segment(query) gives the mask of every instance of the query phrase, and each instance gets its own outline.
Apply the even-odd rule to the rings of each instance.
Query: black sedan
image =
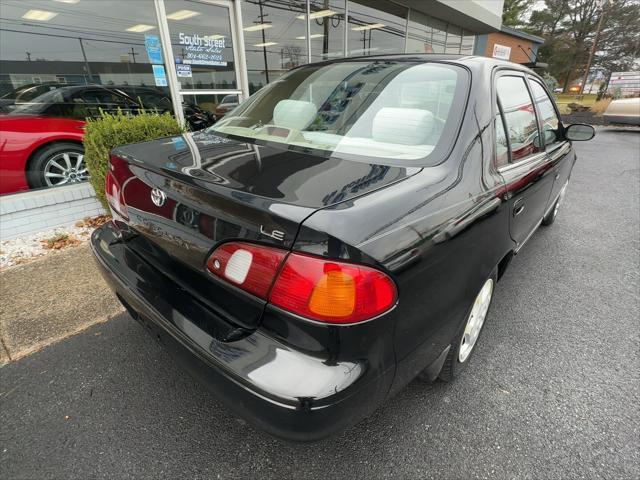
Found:
[[[18,116],[29,115],[64,118],[69,118],[80,120],[99,117],[101,111],[112,113],[120,112],[132,114],[136,114],[143,110],[161,113],[174,113],[169,93],[159,88],[139,86],[76,85],[53,88],[38,96],[11,107],[9,114]],[[183,109],[186,121],[190,130],[195,131],[200,130],[212,125],[215,121],[214,115],[193,104],[183,103]]]
[[[571,140],[589,140],[594,134],[592,126],[563,124],[545,84],[533,71],[518,65],[487,58],[427,55],[349,58],[299,67],[261,90],[212,127],[202,132],[121,147],[112,152],[106,189],[114,220],[94,232],[91,245],[105,276],[128,311],[231,409],[273,434],[298,441],[324,437],[362,419],[414,378],[452,380],[469,362],[490,308],[494,288],[512,259],[540,225],[552,225],[557,215],[576,159]]]

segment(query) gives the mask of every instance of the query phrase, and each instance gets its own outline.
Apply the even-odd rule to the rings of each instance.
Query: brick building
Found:
[[[507,60],[517,63],[523,64],[536,62],[538,48],[544,43],[544,39],[540,37],[507,27],[501,26],[500,31],[477,36],[474,50],[474,54],[479,55]]]

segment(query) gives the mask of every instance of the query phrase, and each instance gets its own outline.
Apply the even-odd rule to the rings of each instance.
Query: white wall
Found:
[[[89,183],[79,184],[15,194],[0,197],[0,240],[5,240],[46,230],[57,227],[74,225],[74,223],[87,217],[92,217],[106,213],[95,197],[95,192]]]

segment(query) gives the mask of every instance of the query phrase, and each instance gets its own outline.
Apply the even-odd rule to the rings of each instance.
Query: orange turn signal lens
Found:
[[[317,283],[314,288],[309,301],[309,307],[310,311],[316,314],[329,317],[346,317],[352,314],[355,307],[356,291],[354,278],[350,275],[337,269],[324,274]]]

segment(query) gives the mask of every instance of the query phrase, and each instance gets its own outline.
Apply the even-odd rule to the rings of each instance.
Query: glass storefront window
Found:
[[[357,2],[348,1],[348,50],[349,56],[376,55],[388,53],[402,53],[404,49],[408,8],[390,2],[379,0]]]
[[[461,47],[460,52],[461,54],[472,55],[474,49],[475,35],[468,31],[464,31],[463,34]]]
[[[254,93],[265,85],[274,81],[290,69],[308,62],[306,39],[305,2],[286,2],[275,0],[244,0],[242,4],[243,29],[249,88],[250,93]]]
[[[428,17],[427,15],[412,9],[410,12],[408,27],[407,48],[406,53],[433,53],[432,40],[432,30],[430,26],[428,26]]]
[[[190,130],[195,131],[211,126],[217,121],[221,119],[230,111],[238,105],[238,95],[232,94],[194,94],[190,95],[181,95],[182,100],[182,104],[185,120]]]
[[[448,23],[447,30],[445,53],[456,54],[460,53],[461,42],[462,38],[462,28],[458,27]]]
[[[136,114],[141,109],[175,113],[174,108],[180,109],[190,130],[205,128],[222,118],[237,104],[240,85],[238,74],[246,68],[249,94],[281,77],[287,71],[303,64],[348,56],[377,55],[392,53],[472,53],[474,36],[460,28],[389,0],[249,0],[222,2],[198,0],[2,0],[0,38],[0,134],[6,142],[0,144],[0,194],[71,183],[85,179],[84,165],[67,167],[66,159],[58,170],[51,170],[53,154],[76,159],[82,156],[82,136],[84,121],[102,111],[122,111]],[[27,145],[33,139],[64,131],[69,151],[51,151],[36,155],[10,150],[11,145]],[[244,35],[246,65],[239,65],[234,50],[234,35]],[[165,12],[169,39],[163,36],[157,21],[156,4]],[[236,25],[233,11],[242,9],[243,25]],[[309,27],[307,32],[307,4],[310,10]]]
[[[233,50],[233,41],[228,8],[194,0],[164,0],[178,80],[182,89],[233,89],[237,88]]]
[[[444,53],[447,34],[447,23],[438,19],[430,17],[427,24],[431,27],[432,33],[431,44],[433,53]]]
[[[310,5],[311,16],[310,23],[311,59],[312,62],[327,60],[344,57],[344,33],[345,23],[344,8],[345,2],[342,0],[311,0]]]
[[[154,4],[150,1],[111,0],[66,2],[53,1],[41,2],[17,0],[3,0],[1,9],[0,48],[0,110],[2,114],[2,137],[0,173],[0,195],[31,189],[70,184],[87,179],[82,154],[82,126],[86,117],[94,117],[101,110],[114,111],[118,108],[135,113],[140,107],[170,109],[168,87]],[[31,155],[30,150],[36,140],[45,142],[43,147]],[[48,135],[52,140],[63,138],[64,142],[47,145]]]

